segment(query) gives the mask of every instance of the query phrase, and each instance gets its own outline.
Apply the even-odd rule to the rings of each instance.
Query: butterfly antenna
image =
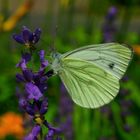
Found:
[[[55,53],[56,51],[55,44],[55,40],[57,36],[58,26],[56,25],[55,29],[52,30],[52,42],[49,48],[49,50],[51,53]]]

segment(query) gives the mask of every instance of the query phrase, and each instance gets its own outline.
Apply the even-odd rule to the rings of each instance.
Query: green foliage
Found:
[[[136,44],[140,44],[139,30],[139,26],[136,28],[132,18],[136,19],[136,18],[132,11],[136,9],[132,7],[131,16],[129,20],[132,24],[132,29],[129,31],[130,24],[125,21],[123,19],[123,7],[120,6],[123,5],[128,9],[130,5],[130,1],[134,5],[139,4],[139,0],[123,1],[112,0],[110,1],[97,1],[90,0],[87,10],[82,13],[82,10],[79,12],[74,9],[74,1],[71,1],[71,5],[67,7],[69,12],[63,13],[60,11],[58,18],[50,12],[48,18],[40,17],[33,15],[34,21],[30,21],[29,16],[28,16],[18,24],[17,29],[13,30],[12,33],[0,33],[0,48],[1,46],[0,55],[0,69],[1,73],[0,78],[0,108],[1,106],[0,114],[9,111],[18,111],[18,106],[17,99],[15,95],[15,89],[16,85],[15,80],[15,73],[18,71],[15,66],[19,59],[19,54],[21,50],[21,46],[16,44],[11,40],[11,36],[13,32],[20,29],[22,25],[32,26],[38,19],[42,18],[42,23],[41,25],[43,34],[40,42],[38,45],[38,50],[44,48],[47,52],[47,56],[50,54],[49,47],[53,45],[53,41],[56,49],[61,53],[63,53],[76,48],[84,45],[102,43],[102,24],[105,17],[104,17],[109,5],[116,4],[120,9],[117,24],[119,31],[118,35],[121,35],[117,38],[122,42],[126,42],[131,45]],[[92,110],[82,108],[74,104],[74,111],[72,115],[73,119],[74,139],[77,140],[100,140],[101,137],[105,137],[109,140],[113,139],[114,140],[140,140],[140,124],[139,126],[140,120],[140,85],[140,57],[135,53],[134,59],[131,64],[126,75],[129,77],[129,81],[125,83],[121,83],[122,87],[130,91],[130,95],[126,98],[132,101],[132,106],[130,109],[131,115],[126,118],[126,122],[132,127],[132,131],[128,132],[124,131],[123,126],[123,121],[121,115],[121,105],[118,103],[121,97],[117,97],[112,103],[108,105],[112,112],[111,118],[108,117],[108,115],[102,113],[100,109]],[[53,77],[48,82],[48,90],[46,95],[49,99],[49,107],[48,112],[46,116],[47,120],[53,124],[60,109],[59,107],[60,89],[60,79]],[[53,22],[52,18],[58,20],[58,29],[56,37],[53,37],[52,32],[52,28],[54,28],[51,22]],[[121,25],[126,26],[125,33],[122,34]],[[66,20],[64,23],[62,22],[63,16]],[[13,139],[7,136],[7,140],[11,140]],[[34,61],[39,60],[35,57]],[[134,29],[133,28],[138,30],[130,31]],[[38,66],[37,62],[35,67]],[[87,24],[89,20],[90,24]],[[46,20],[51,20],[47,22]],[[126,24],[129,24],[127,27]],[[122,36],[125,34],[125,37]],[[125,24],[121,23],[125,22]],[[139,12],[139,6],[138,9]]]

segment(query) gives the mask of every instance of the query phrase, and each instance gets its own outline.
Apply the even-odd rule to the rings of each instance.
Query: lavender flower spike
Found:
[[[57,136],[62,130],[58,128],[53,127],[47,122],[45,114],[47,113],[48,109],[48,100],[45,96],[44,93],[46,92],[47,88],[47,83],[48,77],[52,76],[53,72],[51,71],[46,74],[46,67],[47,67],[49,63],[48,62],[45,58],[45,51],[43,50],[39,51],[40,62],[40,66],[36,72],[30,65],[26,65],[29,63],[34,63],[30,60],[33,60],[33,53],[36,53],[34,45],[38,42],[40,38],[41,31],[38,27],[35,31],[36,32],[31,32],[31,30],[24,26],[20,35],[15,35],[13,36],[14,40],[21,44],[25,45],[30,49],[28,50],[24,49],[24,53],[22,50],[21,58],[20,62],[16,65],[19,69],[20,67],[21,72],[16,74],[16,80],[22,84],[22,90],[24,86],[24,89],[22,93],[18,95],[20,108],[28,114],[34,122],[35,125],[32,130],[24,139],[25,140],[40,140],[38,139],[45,140],[61,140],[61,138]],[[48,130],[47,134],[43,132],[42,131],[45,126]]]

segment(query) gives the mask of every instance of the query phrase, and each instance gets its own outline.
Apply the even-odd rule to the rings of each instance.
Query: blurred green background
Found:
[[[113,41],[128,44],[134,48],[134,57],[124,78],[121,82],[121,89],[119,95],[110,104],[98,109],[84,109],[72,103],[70,97],[62,87],[61,80],[57,77],[51,78],[48,82],[48,90],[46,94],[49,100],[49,108],[46,116],[47,120],[56,126],[66,124],[66,128],[64,134],[64,140],[133,140],[131,139],[140,140],[140,61],[140,0],[24,0],[0,0],[0,116],[0,120],[8,112],[15,112],[16,114],[20,114],[26,118],[24,114],[19,111],[18,105],[18,101],[15,95],[17,84],[15,80],[15,75],[17,71],[15,66],[20,59],[21,46],[14,42],[11,37],[13,33],[19,33],[23,25],[27,26],[33,30],[39,26],[42,30],[41,41],[37,44],[39,49],[44,48],[49,55],[49,47],[54,42],[56,50],[62,53],[85,45],[102,43],[105,42],[109,42]],[[19,133],[11,133],[6,131],[0,123],[0,140],[8,139],[6,140],[22,139],[17,136]],[[117,11],[113,20],[109,22],[107,17],[109,10],[113,7],[115,7]],[[6,129],[13,126],[15,120],[13,118],[12,122],[6,124],[10,124]],[[105,37],[106,34],[111,35],[111,39],[107,41]],[[62,102],[66,103],[65,109]],[[6,119],[6,123],[11,120]]]

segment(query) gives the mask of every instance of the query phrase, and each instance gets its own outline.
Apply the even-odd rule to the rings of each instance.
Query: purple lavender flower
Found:
[[[119,102],[121,107],[121,112],[120,112],[123,123],[124,123],[122,127],[123,127],[124,131],[128,132],[129,133],[132,129],[130,125],[126,124],[127,117],[131,115],[131,109],[130,109],[132,105],[132,100],[128,99],[127,95],[128,97],[130,95],[130,91],[128,89],[122,88],[121,87],[119,94],[120,92],[120,97],[121,97]],[[125,76],[125,78],[121,81],[125,83],[129,81],[128,80],[129,78]]]
[[[115,7],[110,7],[106,16],[105,21],[103,27],[102,31],[103,29],[103,42],[110,42],[115,41],[115,34],[117,30],[117,29],[114,22],[115,22],[115,19],[117,15],[117,8]]]
[[[21,44],[23,44],[30,48],[31,47],[32,47],[39,41],[41,33],[41,29],[39,28],[37,28],[34,32],[30,32],[32,31],[25,26],[23,26],[22,31],[22,33],[18,35],[14,34],[13,37],[13,39],[17,42]]]
[[[73,129],[72,125],[73,127],[72,115],[71,115],[73,111],[73,103],[71,99],[69,98],[66,90],[63,84],[62,83],[60,87],[61,93],[60,103],[59,118],[58,116],[59,120],[59,123],[61,123],[61,128],[64,133],[65,139],[70,140],[74,139],[73,138]],[[63,116],[63,120],[62,118]],[[63,121],[63,125],[62,123]]]
[[[115,19],[117,15],[118,12],[116,7],[112,6],[113,7],[110,7],[106,16],[106,19],[109,21],[111,21]]]
[[[63,131],[59,128],[56,128],[51,126],[47,121],[44,121],[44,125],[47,127],[48,127],[49,130],[47,136],[46,134],[45,140],[55,140],[53,138],[55,137],[53,136],[62,132]],[[57,140],[59,138],[55,139]]]
[[[29,132],[29,136],[28,134],[24,139],[25,140],[37,140],[37,137],[41,130],[41,127],[39,125],[35,125],[32,130],[30,134]]]
[[[113,6],[109,8],[107,13],[105,17],[104,23],[102,28],[103,36],[103,40],[104,44],[106,42],[112,42],[116,40],[117,28],[115,21],[117,17],[118,12],[117,8]],[[132,127],[126,124],[127,117],[131,114],[130,110],[131,104],[132,104],[130,100],[126,99],[127,95],[131,94],[129,93],[131,92],[127,89],[121,88],[119,94],[121,98],[119,98],[120,105],[120,109],[121,111],[119,115],[121,115],[121,118],[123,123],[122,128],[123,126],[124,131],[129,132],[130,132],[132,128],[130,128]],[[101,112],[107,115],[108,119],[111,119],[109,120],[113,121],[112,119],[113,115],[111,114],[113,114],[112,110],[114,109],[112,107],[111,109],[108,105],[106,106],[105,106],[101,108]],[[126,75],[122,80],[123,83],[127,82],[129,78]],[[101,137],[101,139],[108,139],[110,138]]]
[[[48,132],[47,136],[45,137],[49,138],[52,138],[54,134],[54,130],[50,129]]]

